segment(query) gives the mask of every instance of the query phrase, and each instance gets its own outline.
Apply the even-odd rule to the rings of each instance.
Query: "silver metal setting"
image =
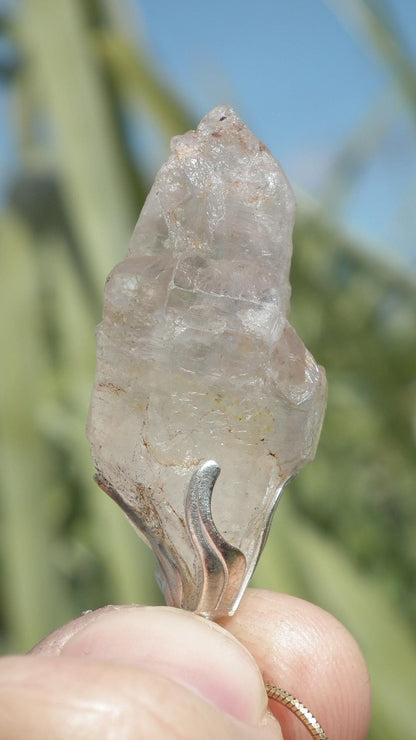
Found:
[[[272,519],[283,489],[293,476],[291,476],[277,487],[265,508],[260,532],[249,555],[227,541],[218,529],[213,519],[211,505],[214,487],[221,470],[219,464],[212,459],[200,464],[193,474],[184,497],[184,528],[196,556],[196,567],[192,572],[178,550],[172,548],[171,543],[164,537],[162,527],[154,529],[147,527],[140,511],[134,506],[128,504],[100,471],[94,477],[99,486],[120,506],[133,525],[154,551],[158,563],[156,578],[168,605],[192,611],[211,619],[234,615],[266,542]],[[153,515],[157,518],[157,509],[153,508]]]
[[[263,513],[263,519],[260,533],[252,548],[249,562],[246,554],[226,540],[217,527],[213,519],[211,506],[214,487],[221,470],[219,464],[213,460],[208,460],[200,465],[193,474],[186,492],[184,502],[186,532],[196,555],[196,569],[191,573],[177,551],[173,552],[166,546],[162,547],[154,537],[148,536],[148,541],[155,553],[158,561],[157,580],[168,605],[187,609],[210,619],[216,619],[234,614],[253,573],[266,541],[276,507],[285,486],[294,476],[290,476],[278,486]],[[144,527],[138,527],[142,534]],[[126,512],[132,518],[131,513]]]
[[[216,527],[212,517],[211,502],[214,485],[220,473],[220,466],[212,459],[201,465],[194,473],[190,482],[185,502],[185,512],[187,529],[200,563],[200,576],[198,586],[198,601],[195,611],[201,615],[209,617],[216,614],[220,611],[227,614],[233,611],[243,584],[246,571],[246,560],[244,554],[225,540]]]

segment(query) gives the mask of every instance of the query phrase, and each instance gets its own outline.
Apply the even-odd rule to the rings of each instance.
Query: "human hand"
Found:
[[[319,608],[293,597],[259,590],[248,590],[235,616],[221,621],[221,626],[187,612],[166,607],[112,606],[85,614],[49,635],[26,656],[8,657],[0,659],[0,740],[135,740],[139,738],[200,740],[306,740],[310,736],[296,717],[276,702],[271,702],[269,711],[264,681],[280,686],[296,696],[311,709],[332,740],[365,740],[369,724],[370,694],[368,675],[362,656],[353,639],[341,624]]]

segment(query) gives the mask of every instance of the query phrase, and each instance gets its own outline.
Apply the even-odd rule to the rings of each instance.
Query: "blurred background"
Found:
[[[416,4],[411,0],[266,0],[199,3],[187,0],[0,0],[0,646],[3,652],[26,650],[47,632],[86,609],[117,602],[161,603],[155,580],[153,555],[139,540],[117,507],[96,487],[84,429],[95,366],[94,325],[100,320],[104,279],[114,264],[124,257],[133,226],[158,167],[168,154],[170,137],[195,126],[204,113],[221,102],[230,102],[281,162],[296,191],[299,207],[294,239],[292,323],[318,361],[326,366],[329,382],[328,409],[316,461],[303,470],[285,493],[254,580],[255,585],[289,592],[311,600],[337,615],[356,636],[369,663],[375,696],[371,739],[414,738],[414,691],[416,667],[416,247]]]

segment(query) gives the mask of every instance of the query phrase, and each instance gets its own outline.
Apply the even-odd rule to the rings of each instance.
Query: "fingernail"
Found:
[[[221,627],[191,613],[167,607],[132,607],[119,610],[103,612],[70,637],[60,650],[59,654],[134,665],[149,671],[161,674],[184,685],[221,710],[249,724],[259,724],[263,719],[267,709],[267,699],[261,674],[253,658],[241,644]]]

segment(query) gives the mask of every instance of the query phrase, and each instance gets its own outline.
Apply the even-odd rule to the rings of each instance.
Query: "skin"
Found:
[[[215,624],[193,614],[166,607],[109,607],[83,615],[48,636],[26,656],[5,657],[0,660],[0,740],[134,740],[138,739],[193,740],[306,740],[310,737],[299,721],[286,709],[275,702],[268,703],[264,688],[264,680],[289,690],[311,709],[332,740],[365,740],[369,726],[370,696],[368,673],[360,651],[352,637],[339,622],[319,608],[293,597],[259,590],[248,590],[235,616]]]

